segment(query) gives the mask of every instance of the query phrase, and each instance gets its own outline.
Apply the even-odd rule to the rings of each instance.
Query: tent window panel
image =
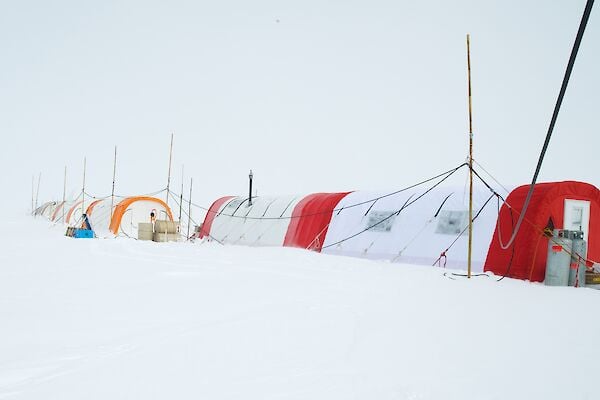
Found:
[[[226,207],[226,209],[235,209],[239,207],[240,205],[244,200],[245,199],[240,198],[230,201],[229,203]]]
[[[392,228],[396,215],[396,211],[370,211],[367,217],[367,224],[365,228],[372,227],[368,230],[376,232],[390,232]]]
[[[247,199],[241,198],[236,198],[229,202],[225,208],[224,207],[223,213],[227,214],[228,215],[233,215],[237,212],[241,205]]]
[[[438,217],[438,221],[435,233],[442,234],[455,235],[460,234],[467,225],[468,223],[468,211],[464,210],[442,210]],[[465,234],[465,232],[461,233]]]
[[[576,226],[580,226],[582,225],[583,217],[583,208],[581,207],[575,207],[573,208],[572,225]]]

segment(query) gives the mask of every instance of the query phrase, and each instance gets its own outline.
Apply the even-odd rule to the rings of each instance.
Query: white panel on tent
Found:
[[[580,200],[564,199],[564,229],[571,230],[580,230],[584,232],[584,240],[588,241],[590,213],[590,201]]]
[[[248,199],[240,197],[233,198],[222,206],[214,219],[210,233],[212,237],[224,243],[263,246],[282,246],[286,235],[292,213],[295,207],[304,196],[282,196],[280,197],[256,197],[252,199],[252,205],[248,207]]]
[[[387,194],[383,192],[369,192],[361,191],[350,193],[341,201],[333,215],[324,244],[323,253],[337,254],[376,259],[385,259],[397,262],[432,265],[456,238],[456,242],[447,253],[446,267],[466,268],[468,235],[465,229],[468,224],[468,195],[464,187],[438,187],[417,200],[418,197],[426,191],[428,187],[420,187],[374,201],[368,201]],[[473,270],[481,272],[497,220],[497,203],[495,197],[486,206],[474,223],[473,258]],[[491,192],[486,187],[476,189],[474,196],[474,216],[490,196]],[[350,239],[344,240],[360,232],[365,231]],[[363,202],[360,206],[348,207]]]

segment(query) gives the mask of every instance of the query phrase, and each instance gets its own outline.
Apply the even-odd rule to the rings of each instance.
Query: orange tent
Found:
[[[115,207],[109,229],[114,235],[118,234],[124,216],[128,211],[132,212],[132,222],[141,222],[147,218],[147,222],[150,222],[150,213],[153,212],[158,216],[158,212],[164,212],[166,216],[169,220],[173,221],[172,211],[164,201],[154,197],[142,196],[133,196],[125,199],[118,203]],[[133,214],[135,214],[135,221],[134,220]],[[135,205],[139,207],[131,207]]]

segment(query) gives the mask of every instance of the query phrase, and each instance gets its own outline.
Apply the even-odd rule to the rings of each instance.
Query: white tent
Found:
[[[304,196],[282,196],[280,197],[256,197],[252,199],[252,205],[249,205],[248,198],[236,197],[228,199],[215,213],[210,233],[211,237],[221,242],[244,245],[269,246],[283,246],[291,215],[295,207]]]
[[[454,268],[466,268],[469,214],[469,193],[466,169],[460,174],[452,174],[458,169],[398,191],[358,191],[347,193],[317,193],[309,195],[253,198],[251,206],[246,197],[224,197],[214,202],[207,213],[200,236],[223,243],[257,246],[282,246],[301,247],[326,253],[421,264],[434,264]],[[473,215],[472,270],[481,271],[494,233],[500,200],[498,193],[504,195],[507,190],[493,190],[477,178],[474,182]]]
[[[35,210],[34,211],[34,215],[37,216],[42,216],[49,219],[51,218],[54,211],[57,205],[57,201],[49,201],[44,203]]]
[[[138,226],[140,222],[151,222],[151,213],[155,215],[156,219],[160,219],[173,221],[172,211],[165,202],[155,197],[141,196],[133,196],[122,199],[115,205],[109,227],[110,232],[115,235],[120,235],[137,238],[138,232]],[[100,215],[105,218],[109,218],[109,213],[105,212],[110,209],[110,200],[107,199],[100,203],[102,206]],[[99,225],[99,229],[104,229],[105,223],[95,222]],[[94,229],[94,222],[92,222],[92,228]],[[92,211],[93,216],[96,210]]]
[[[329,225],[322,252],[332,254],[337,254],[418,264],[434,264],[438,259],[440,265],[461,268],[467,265],[468,213],[468,196],[463,187],[440,187],[424,195],[424,190],[408,191],[385,197],[386,193],[358,191],[348,194],[337,206]],[[479,213],[473,225],[473,269],[482,270],[497,220],[497,202],[495,197],[490,199],[491,192],[484,187],[477,190],[474,196],[473,215]],[[450,247],[444,257],[442,253]]]

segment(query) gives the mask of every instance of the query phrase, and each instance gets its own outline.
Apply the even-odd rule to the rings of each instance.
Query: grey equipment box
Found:
[[[175,221],[163,220],[156,220],[154,226],[154,230],[155,232],[166,233],[178,233],[179,224]]]
[[[153,240],[153,224],[151,223],[138,223],[138,240]]]
[[[174,242],[178,241],[179,237],[179,233],[173,233],[155,232],[153,236],[153,237],[154,242]]]

